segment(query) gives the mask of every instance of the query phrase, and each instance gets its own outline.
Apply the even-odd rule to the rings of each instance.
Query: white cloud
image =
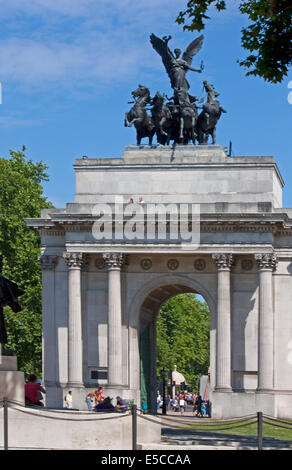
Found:
[[[135,76],[145,67],[155,70],[161,63],[149,44],[149,33],[154,32],[161,35],[171,33],[175,36],[183,29],[174,22],[177,13],[186,6],[186,0],[141,0],[137,2],[130,0],[59,0],[54,2],[50,0],[32,0],[28,3],[21,0],[0,1],[0,17],[7,19],[5,35],[0,36],[0,80],[5,81],[7,86],[18,84],[26,88],[38,86],[44,88],[53,86],[64,87],[79,87],[85,85],[109,84],[117,80],[122,81]],[[184,37],[188,40],[190,36],[186,33]]]
[[[1,128],[13,128],[17,126],[36,126],[41,124],[44,122],[40,118],[36,119],[29,119],[21,113],[16,113],[14,112],[9,115],[1,115],[0,118],[0,124]]]

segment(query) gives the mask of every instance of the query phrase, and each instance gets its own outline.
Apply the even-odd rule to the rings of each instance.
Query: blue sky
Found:
[[[26,145],[28,155],[35,160],[42,160],[49,165],[50,182],[44,185],[45,194],[58,208],[74,199],[74,172],[72,166],[76,158],[85,155],[89,157],[120,157],[125,146],[135,143],[135,130],[123,128],[124,113],[129,109],[130,92],[140,83],[149,87],[153,96],[157,90],[171,94],[170,84],[159,57],[150,45],[149,36],[152,32],[159,36],[172,35],[169,47],[184,49],[198,33],[182,32],[182,26],[175,24],[175,17],[186,4],[186,0],[81,0],[31,0],[27,2],[23,0],[0,1],[0,79],[2,86],[2,103],[0,107],[0,156],[7,156],[9,148],[17,150]],[[214,13],[204,32],[205,37],[203,48],[193,62],[195,68],[204,60],[205,69],[202,74],[188,73],[192,94],[202,96],[202,80],[211,81],[220,93],[220,102],[227,112],[218,124],[217,141],[224,147],[232,139],[234,156],[274,155],[286,185],[284,191],[284,207],[292,207],[292,185],[288,182],[292,170],[291,139],[292,104],[288,104],[289,83],[292,79],[292,73],[281,84],[271,85],[258,78],[248,77],[236,61],[246,56],[240,45],[240,30],[245,24],[245,18],[238,13],[235,0],[230,0],[228,12]]]

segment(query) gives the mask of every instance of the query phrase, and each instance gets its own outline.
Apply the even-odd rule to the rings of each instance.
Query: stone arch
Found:
[[[162,305],[170,298],[183,293],[195,293],[203,296],[208,305],[210,313],[210,368],[215,376],[215,343],[216,321],[216,298],[211,289],[195,277],[184,274],[167,273],[157,275],[146,282],[136,293],[131,303],[129,311],[129,317],[131,326],[136,330],[136,348],[131,348],[130,360],[130,364],[134,365],[133,369],[136,371],[136,379],[134,381],[138,390],[140,390],[140,381],[142,350],[141,341],[142,333],[147,327],[149,330],[149,344],[150,356],[149,360],[151,365],[150,379],[152,393],[151,396],[151,410],[155,410],[156,370],[156,321],[158,313]]]
[[[131,303],[129,312],[130,324],[134,326],[139,326],[139,317],[143,304],[147,301],[147,297],[165,287],[166,296],[161,298],[161,302],[158,311],[165,301],[172,297],[181,293],[192,292],[202,295],[207,302],[210,312],[210,316],[214,319],[216,310],[216,293],[212,292],[213,291],[196,278],[184,274],[180,274],[166,273],[168,274],[163,274],[153,277],[142,286],[136,293]],[[171,288],[173,292],[169,292],[168,288]]]

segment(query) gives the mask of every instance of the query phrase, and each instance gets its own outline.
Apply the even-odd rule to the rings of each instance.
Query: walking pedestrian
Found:
[[[197,400],[198,401],[197,408],[197,415],[198,417],[202,417],[202,398],[200,394],[199,393]]]
[[[157,412],[161,406],[161,402],[162,400],[161,396],[159,392],[157,392]]]
[[[186,403],[184,397],[182,396],[179,400],[179,406],[181,414],[182,415],[184,414]]]

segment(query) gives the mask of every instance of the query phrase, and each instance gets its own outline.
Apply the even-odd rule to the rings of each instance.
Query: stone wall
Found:
[[[53,411],[30,409],[16,406],[8,409],[8,439],[10,448],[77,450],[128,450],[132,448],[132,417],[129,413],[127,416],[114,414],[65,411]],[[138,415],[137,420],[137,443],[156,443],[160,442],[161,429],[160,425],[143,420]],[[3,446],[3,426],[0,426],[0,447]],[[3,423],[3,407],[0,411],[0,422]]]

